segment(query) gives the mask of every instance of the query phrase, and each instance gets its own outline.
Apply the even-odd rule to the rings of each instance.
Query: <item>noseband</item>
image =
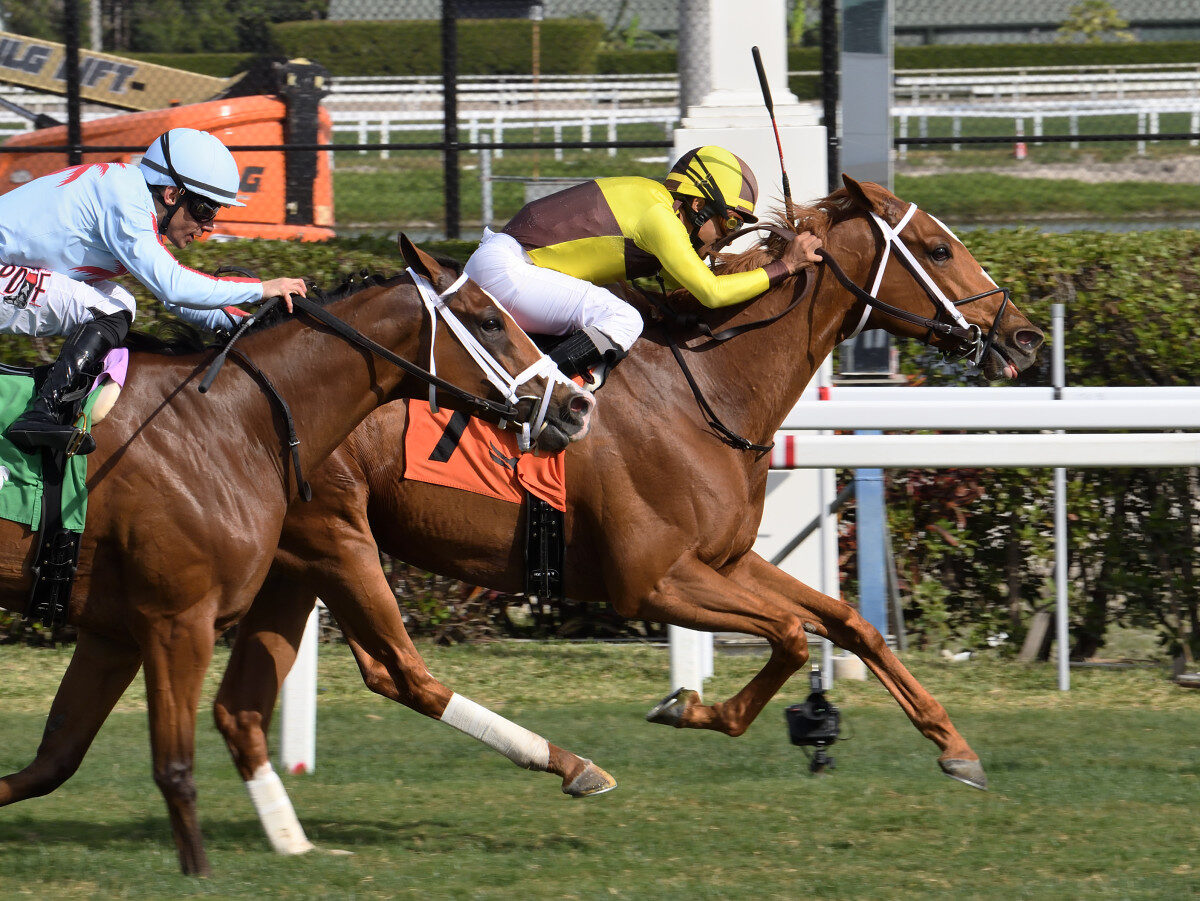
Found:
[[[510,376],[507,371],[483,346],[447,305],[444,298],[454,295],[469,278],[464,274],[443,292],[437,294],[429,281],[409,268],[408,273],[417,287],[431,319],[430,373],[437,374],[434,356],[439,314],[491,383],[513,408],[522,399],[529,399],[538,404],[532,425],[528,422],[520,423],[521,433],[517,440],[521,452],[528,452],[544,425],[554,386],[558,382],[575,384],[561,374],[556,364],[549,356],[541,355],[539,360],[515,376]],[[518,395],[515,389],[535,378],[545,378],[546,386],[540,399],[535,395]],[[432,411],[437,412],[436,387],[431,383],[429,391],[429,401]],[[507,316],[507,312],[497,303],[497,308]],[[499,426],[505,428],[507,423],[503,418]]]
[[[942,352],[945,358],[951,360],[967,359],[972,365],[978,365],[992,347],[998,326],[1010,301],[1010,290],[998,287],[955,301],[949,300],[899,237],[901,233],[917,211],[917,205],[913,202],[894,229],[874,211],[869,213],[874,228],[882,238],[882,247],[872,265],[874,278],[869,292],[855,284],[824,248],[817,251],[837,280],[852,294],[867,305],[856,327],[846,340],[856,337],[864,328],[873,309],[897,319],[927,329],[923,342],[929,345],[935,336],[941,336],[957,342],[955,346]],[[937,310],[933,319],[918,315],[883,302],[877,297],[894,246],[897,252],[896,257],[922,288]],[[1002,295],[1002,302],[985,339],[979,326],[968,324],[957,307],[983,299],[997,293]],[[956,236],[938,220],[931,216],[956,241]],[[990,276],[981,268],[983,275],[995,285]]]

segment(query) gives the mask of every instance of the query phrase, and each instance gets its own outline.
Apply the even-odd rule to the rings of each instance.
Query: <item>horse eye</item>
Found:
[[[500,317],[496,316],[490,316],[480,322],[480,328],[485,332],[497,332],[503,330],[503,323]]]
[[[939,263],[944,262],[950,259],[952,254],[948,245],[940,244],[933,248],[929,254],[932,260]]]

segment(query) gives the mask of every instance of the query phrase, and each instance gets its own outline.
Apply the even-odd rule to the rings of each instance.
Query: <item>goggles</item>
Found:
[[[187,192],[184,199],[185,205],[190,216],[199,224],[206,224],[213,221],[222,207],[218,202],[197,194]]]

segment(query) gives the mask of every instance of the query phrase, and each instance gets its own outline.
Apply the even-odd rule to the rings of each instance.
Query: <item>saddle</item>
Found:
[[[39,621],[52,630],[66,623],[86,512],[86,484],[87,457],[46,448],[35,454],[26,454],[7,441],[0,438],[0,517],[27,525],[36,535],[36,549],[31,569],[33,582],[24,617]],[[5,425],[21,414],[39,386],[50,366],[27,368],[0,364],[0,419]],[[96,422],[110,410],[121,388],[114,378],[97,389],[74,398],[70,416]]]

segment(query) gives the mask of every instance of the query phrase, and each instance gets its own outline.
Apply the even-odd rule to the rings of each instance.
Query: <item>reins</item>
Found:
[[[545,357],[516,377],[506,391],[507,403],[500,403],[476,396],[394,353],[365,335],[317,303],[297,295],[292,295],[293,306],[330,329],[349,343],[369,351],[430,385],[431,407],[436,390],[442,390],[473,408],[474,413],[491,413],[504,422],[517,417],[515,385],[544,374],[545,363],[554,364]],[[300,495],[305,502],[312,499],[311,487],[302,474],[298,447],[300,443],[289,405],[268,377],[243,353],[235,347],[236,342],[279,303],[279,298],[271,298],[243,320],[211,362],[198,387],[199,393],[207,393],[229,355],[233,355],[241,362],[275,402],[282,413],[288,433],[288,442]],[[493,384],[504,392],[497,373],[507,374],[474,340],[473,336],[466,334],[465,347]],[[427,295],[428,291],[423,279],[409,269],[409,275],[430,312],[436,334],[436,317]],[[538,413],[538,425],[544,418],[555,379],[547,378],[547,389]],[[462,340],[465,330],[441,302],[441,307],[463,332],[456,331]],[[523,423],[522,445],[529,443],[529,423]],[[464,275],[446,293],[454,293],[466,279]],[[433,338],[431,334],[431,367],[433,363]]]

